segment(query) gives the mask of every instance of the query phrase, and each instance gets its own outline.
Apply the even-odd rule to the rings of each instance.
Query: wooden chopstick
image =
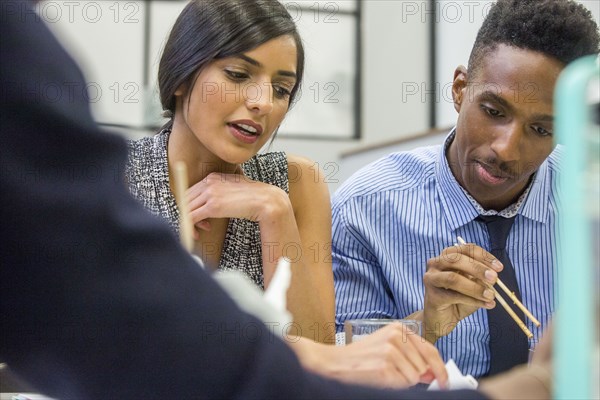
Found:
[[[487,287],[492,290],[496,299],[528,337],[528,338],[532,338],[534,336],[524,323],[501,296],[499,292],[490,284],[486,283]],[[525,314],[536,326],[540,326],[539,322],[508,288],[505,284],[504,285],[498,277],[497,282],[502,289]],[[458,242],[462,245],[466,244],[465,240],[459,236],[457,238]]]
[[[518,299],[510,289],[499,279],[497,279],[497,283],[505,293],[507,293],[509,297],[513,300],[514,304],[523,311],[526,316],[538,327],[542,324],[530,313],[530,312]]]
[[[496,299],[508,313],[518,325],[526,335],[528,338],[532,338],[533,335],[523,322],[510,307],[497,291],[493,288],[491,284],[488,284],[488,286],[494,293]]]
[[[187,166],[182,160],[175,163],[173,171],[175,197],[179,212],[180,232],[179,230],[181,244],[190,254],[193,250],[194,244],[192,223],[186,199],[186,192],[188,185]]]
[[[538,327],[542,324],[533,316],[533,315],[519,300],[511,290],[498,278],[497,283],[500,287],[511,299],[518,308],[522,310],[527,317]],[[460,244],[465,244],[465,241],[459,235],[458,240]]]

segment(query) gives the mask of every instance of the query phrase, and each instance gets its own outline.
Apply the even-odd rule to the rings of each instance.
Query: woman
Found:
[[[277,1],[228,0],[224,1],[192,1],[184,9],[173,27],[160,62],[158,75],[161,103],[171,119],[156,136],[130,143],[130,156],[126,172],[132,193],[150,210],[166,219],[175,231],[179,230],[179,217],[172,182],[173,166],[179,161],[186,163],[191,184],[186,197],[195,227],[195,251],[211,269],[240,269],[261,287],[268,287],[278,259],[286,255],[292,262],[292,280],[288,295],[288,306],[295,322],[290,333],[325,342],[333,342],[334,296],[330,255],[331,221],[328,189],[321,176],[315,179],[314,162],[284,153],[256,154],[274,135],[294,100],[302,79],[305,53],[296,26],[283,6]]]
[[[296,331],[286,332],[286,337],[305,336],[289,342],[305,368],[340,380],[393,387],[403,387],[436,377],[443,383],[447,378],[442,360],[433,346],[412,335],[401,324],[391,325],[375,333],[368,339],[345,347],[327,346],[315,342],[333,342],[334,293],[330,258],[331,218],[328,190],[320,176],[316,180],[312,161],[282,153],[257,153],[272,138],[293,102],[302,80],[304,60],[302,43],[291,17],[277,0],[194,0],[182,11],[167,41],[159,67],[159,86],[162,105],[171,119],[156,136],[130,143],[130,153],[126,173],[132,193],[150,210],[166,219],[175,231],[179,231],[178,214],[172,183],[173,166],[180,160],[186,163],[191,184],[186,196],[195,228],[195,250],[210,268],[241,269],[259,286],[268,288],[277,260],[286,255],[292,262],[292,281],[288,293],[288,308],[293,315]]]

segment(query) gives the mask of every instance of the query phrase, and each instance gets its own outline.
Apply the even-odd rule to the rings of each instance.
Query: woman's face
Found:
[[[281,123],[289,107],[290,94],[296,83],[297,50],[294,37],[286,35],[271,40],[254,49],[237,56],[214,60],[200,71],[188,96],[182,87],[176,92],[177,104],[174,129],[182,128],[195,138],[200,146],[218,158],[228,163],[237,164],[243,163],[257,153],[270,138]]]

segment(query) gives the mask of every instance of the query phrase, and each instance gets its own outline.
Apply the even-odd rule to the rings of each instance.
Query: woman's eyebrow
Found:
[[[249,63],[250,64],[260,68],[264,66],[258,61],[246,55],[242,54],[236,56],[236,58],[239,58]],[[297,79],[297,76],[295,72],[291,71],[282,70],[278,70],[276,74]]]

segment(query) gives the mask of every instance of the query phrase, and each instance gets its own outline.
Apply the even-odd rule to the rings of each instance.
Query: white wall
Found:
[[[362,106],[361,139],[316,140],[292,138],[281,136],[276,139],[272,148],[311,157],[325,172],[332,192],[341,181],[362,164],[340,164],[340,155],[343,151],[365,145],[413,134],[425,130],[428,125],[428,105],[419,92],[414,94],[414,88],[428,80],[428,51],[429,35],[427,25],[414,11],[410,2],[398,0],[371,0],[362,2],[362,97],[360,101]],[[71,50],[84,69],[89,80],[102,87],[103,96],[95,108],[97,118],[103,122],[108,114],[116,116],[116,122],[125,124],[127,120],[140,124],[155,120],[161,112],[154,97],[158,57],[151,56],[152,62],[147,66],[139,65],[141,48],[131,45],[140,41],[145,20],[144,5],[142,1],[114,2],[83,1],[79,2],[49,1],[40,5],[40,12]],[[150,54],[157,53],[183,2],[161,2],[159,12],[153,12],[151,16],[155,28],[151,33]],[[327,25],[328,32],[321,35],[349,35],[348,26],[341,23]],[[308,32],[305,39],[308,47],[315,47],[320,40],[319,35]],[[337,117],[332,113],[330,122],[342,126],[350,126],[348,117]],[[138,137],[152,132],[122,129],[128,137]],[[148,68],[151,86],[145,90],[142,83],[144,68]],[[343,0],[337,0],[338,9],[349,9]],[[320,60],[307,58],[307,65],[319,65]],[[305,89],[313,84],[308,73]],[[297,117],[298,111],[292,110],[290,121]],[[353,57],[349,57],[339,63],[353,62]],[[306,26],[305,17],[300,25]]]
[[[436,72],[436,85],[441,89],[436,109],[436,120],[439,126],[451,125],[455,123],[457,115],[453,105],[451,94],[451,86],[454,72],[457,66],[462,65],[467,66],[472,45],[475,40],[478,30],[494,1],[488,0],[480,1],[437,1],[439,10],[438,21],[436,28],[437,53]]]
[[[144,108],[146,102],[146,94],[142,82],[143,72],[146,67],[143,63],[143,47],[137,44],[143,42],[144,24],[143,1],[118,2],[114,1],[42,1],[37,4],[38,14],[70,51],[83,70],[88,82],[88,91],[95,118],[101,122],[110,120],[118,124],[143,124]]]
[[[456,65],[467,63],[469,52],[479,27],[489,8],[490,0],[472,1],[439,1],[437,15],[432,14],[427,0],[416,1],[394,0],[362,0],[362,59],[361,138],[328,140],[300,139],[281,136],[276,139],[272,148],[306,156],[314,160],[325,172],[332,192],[353,172],[364,165],[370,157],[354,157],[341,161],[341,154],[352,149],[413,135],[428,128],[429,102],[436,101],[438,106],[436,115],[439,127],[453,125],[456,116],[451,104],[449,85]],[[154,88],[145,89],[141,84],[144,68],[148,69],[151,83],[156,81],[156,65],[158,58],[146,66],[140,64],[142,48],[130,45],[141,41],[145,16],[143,1],[78,1],[48,1],[39,3],[40,11],[44,18],[70,48],[92,82],[91,91],[101,90],[102,102],[101,107],[96,107],[96,115],[100,121],[107,115],[115,115],[119,118],[137,121],[142,124],[158,117],[160,110],[155,100]],[[153,13],[151,19],[160,22],[160,27],[151,32],[151,53],[157,53],[183,2],[164,2],[160,13]],[[436,99],[429,84],[429,34],[428,23],[432,18],[436,18],[438,51],[436,86],[441,90]],[[600,0],[582,0],[585,4],[600,21]],[[127,136],[134,137],[153,133],[135,130],[122,130]],[[347,35],[347,26],[328,25],[330,32],[335,33],[336,29]],[[341,121],[332,114],[331,121],[348,126],[348,120]],[[306,34],[309,47],[319,38]],[[333,1],[342,9],[346,8],[344,0]],[[319,65],[318,61],[307,58],[308,65]]]

